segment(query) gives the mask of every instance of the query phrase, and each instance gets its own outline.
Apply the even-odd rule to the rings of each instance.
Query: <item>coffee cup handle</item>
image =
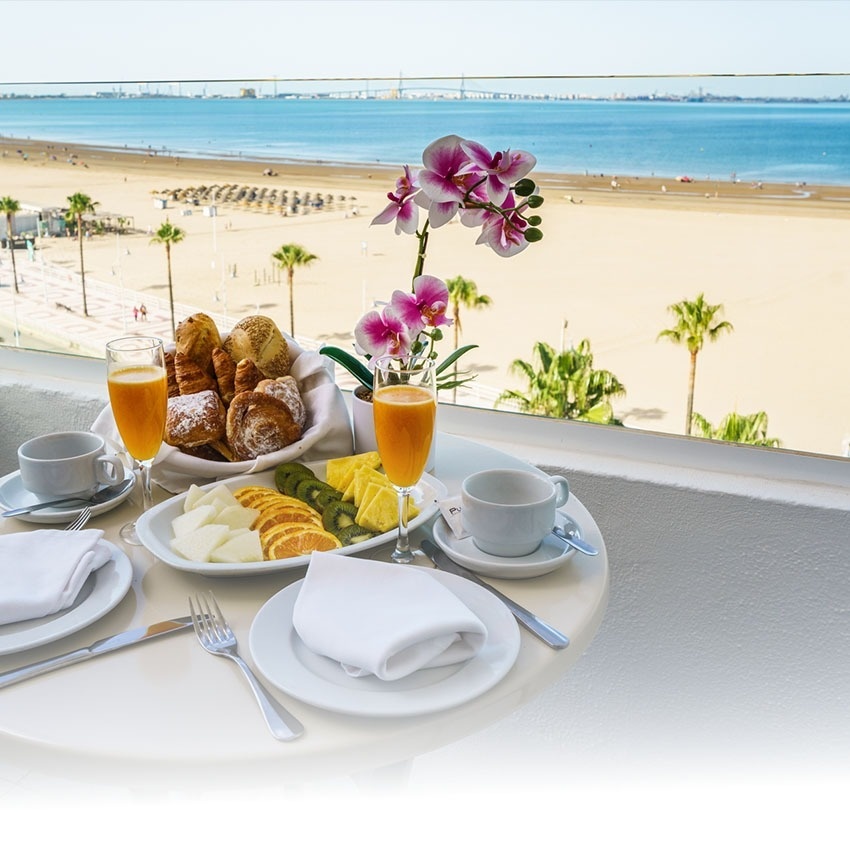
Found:
[[[569,483],[565,477],[558,475],[551,475],[550,479],[556,491],[556,507],[560,507],[566,504],[569,498],[570,492]]]
[[[96,461],[96,476],[98,483],[111,486],[120,482],[124,477],[124,467],[122,462],[117,456],[109,455],[100,455]]]

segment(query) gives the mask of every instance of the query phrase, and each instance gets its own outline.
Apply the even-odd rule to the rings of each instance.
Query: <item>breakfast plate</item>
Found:
[[[46,500],[25,489],[21,481],[20,472],[16,470],[0,479],[0,508],[6,510],[33,505]],[[19,515],[15,518],[27,522],[43,524],[58,524],[68,522],[79,514],[82,504],[71,502],[70,507],[62,507],[44,508],[31,513]],[[124,468],[124,485],[114,497],[100,504],[90,506],[92,518],[111,510],[126,500],[132,491],[135,480],[134,471]]]
[[[250,651],[257,668],[267,681],[284,692],[308,704],[344,714],[375,717],[398,717],[413,716],[451,708],[471,700],[495,686],[512,668],[519,652],[520,635],[516,620],[500,600],[487,590],[463,578],[429,569],[428,573],[454,593],[487,627],[487,640],[474,657],[463,663],[420,670],[395,681],[385,681],[371,675],[357,678],[347,675],[337,661],[314,653],[301,641],[292,623],[292,613],[303,580],[297,581],[280,591],[265,603],[256,616],[249,632]]]
[[[164,562],[179,570],[213,576],[237,576],[266,573],[306,566],[310,559],[309,554],[283,559],[244,563],[215,563],[191,561],[181,557],[171,549],[172,521],[183,512],[185,494],[179,494],[145,512],[137,521],[136,528],[140,540],[151,553]],[[438,501],[446,496],[447,490],[439,480],[425,473],[411,494],[420,513],[408,523],[411,531],[429,520],[439,510]],[[233,491],[245,486],[261,486],[276,489],[274,480],[275,470],[271,470],[225,479],[201,486],[201,490],[210,490],[223,484]],[[349,545],[337,550],[341,554],[352,554],[379,546],[393,541],[398,531],[394,529],[365,541]],[[304,463],[320,480],[325,480],[326,461]]]
[[[0,655],[21,651],[57,640],[80,630],[101,618],[115,607],[125,596],[131,585],[133,577],[133,567],[126,554],[113,544],[105,540],[100,541],[109,548],[112,554],[112,559],[88,576],[71,607],[44,617],[0,625]]]
[[[560,567],[574,555],[575,550],[553,534],[548,535],[537,549],[528,555],[516,557],[502,557],[485,553],[476,546],[470,536],[458,538],[441,516],[435,523],[433,529],[434,540],[447,555],[459,564],[476,573],[488,577],[504,579],[517,579],[538,577],[552,572]],[[557,523],[567,529],[574,528],[578,535],[582,536],[581,529],[575,521],[565,513],[559,511],[557,515]]]

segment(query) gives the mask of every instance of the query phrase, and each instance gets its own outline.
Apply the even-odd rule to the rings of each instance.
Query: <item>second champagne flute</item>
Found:
[[[399,517],[397,543],[391,558],[396,563],[410,563],[414,556],[410,549],[408,531],[408,510],[410,493],[424,472],[434,432],[436,413],[436,391],[434,365],[431,359],[411,357],[404,358],[382,357],[375,362],[373,397],[373,412],[378,450],[385,473],[397,492]]]
[[[125,337],[107,343],[106,350],[108,390],[113,416],[126,450],[140,464],[144,512],[152,507],[150,469],[163,441],[167,406],[167,384],[163,343],[161,339],[150,337]],[[140,544],[133,521],[124,526],[120,532],[122,539],[134,545]]]

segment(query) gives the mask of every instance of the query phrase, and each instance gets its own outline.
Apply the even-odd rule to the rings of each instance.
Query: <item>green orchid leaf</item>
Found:
[[[469,351],[480,346],[474,344],[468,344],[457,349],[437,366],[436,373],[438,375],[442,374],[444,371],[461,357]]]
[[[373,372],[367,368],[364,363],[348,352],[335,346],[324,346],[318,351],[343,367],[365,387],[371,390],[373,387]]]

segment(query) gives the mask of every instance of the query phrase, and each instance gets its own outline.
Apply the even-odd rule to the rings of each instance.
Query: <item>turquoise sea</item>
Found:
[[[850,103],[609,101],[501,100],[330,99],[143,97],[99,98],[0,98],[0,135],[121,148],[148,148],[188,156],[318,160],[363,163],[419,163],[423,147],[437,136],[454,133],[478,140],[494,150],[506,147],[528,150],[537,156],[541,172],[687,176],[699,178],[752,180],[850,185]]]

